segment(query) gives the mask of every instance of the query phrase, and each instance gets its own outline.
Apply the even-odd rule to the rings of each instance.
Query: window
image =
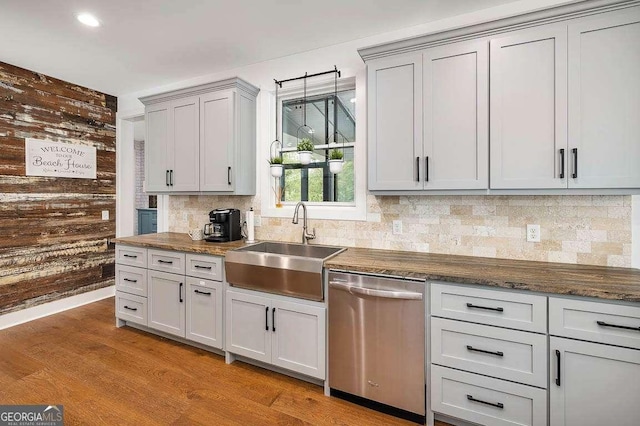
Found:
[[[282,132],[284,173],[280,181],[283,203],[295,203],[299,201],[344,203],[351,205],[355,205],[355,188],[354,151],[356,140],[355,99],[355,88],[339,90],[335,95],[332,89],[329,93],[315,94],[305,99],[300,95],[282,100]],[[314,145],[311,164],[305,165],[299,163],[297,153],[297,143],[304,138],[310,139]],[[343,151],[344,165],[342,171],[336,175],[330,172],[327,160],[333,148]],[[306,110],[306,123],[308,127],[304,127]]]

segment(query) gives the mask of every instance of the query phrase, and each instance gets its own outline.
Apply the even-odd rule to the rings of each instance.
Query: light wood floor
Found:
[[[157,424],[252,425],[406,425],[413,424],[338,399],[325,397],[320,387],[239,362],[226,366],[223,357],[126,327],[118,329],[114,324],[114,299],[109,299],[0,331],[0,404],[64,404],[66,424],[119,424],[136,425]]]

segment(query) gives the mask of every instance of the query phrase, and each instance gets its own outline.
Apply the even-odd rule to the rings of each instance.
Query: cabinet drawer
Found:
[[[431,394],[433,411],[486,426],[501,426],[514,425],[543,426],[547,424],[547,394],[546,390],[536,388],[433,365],[431,371]]]
[[[440,283],[431,283],[431,315],[435,316],[527,331],[546,333],[547,321],[546,297],[534,295],[467,287]]]
[[[218,257],[202,255],[186,254],[186,275],[206,279],[218,281],[222,281],[222,258]]]
[[[140,268],[117,264],[115,273],[116,281],[116,290],[120,291],[145,297],[147,296],[147,270]]]
[[[543,388],[547,388],[547,336],[542,335],[438,318],[431,318],[431,339],[432,363],[526,384]]]
[[[161,250],[156,250],[148,249],[148,268],[151,269],[166,272],[183,275],[185,274],[185,253]]]
[[[116,292],[116,316],[123,320],[140,324],[146,326],[147,324],[147,298],[117,291]]]
[[[557,298],[551,297],[549,301],[549,326],[551,335],[573,338],[577,339],[640,349],[640,307]]]
[[[148,267],[147,266],[147,249],[145,248],[130,246],[125,246],[117,244],[116,247],[116,263],[144,268]]]

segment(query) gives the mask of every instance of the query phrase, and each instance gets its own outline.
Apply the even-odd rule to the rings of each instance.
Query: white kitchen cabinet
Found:
[[[169,182],[171,191],[181,192],[198,191],[199,185],[199,97],[193,96],[176,100],[171,102],[169,125],[170,133],[167,146],[167,167],[169,171]]]
[[[243,292],[226,291],[226,351],[274,365],[309,376],[321,379],[325,379],[325,344],[326,332],[325,328],[326,308],[275,298],[268,295],[260,296]]]
[[[150,106],[146,109],[145,116],[147,127],[145,146],[145,176],[147,192],[176,192],[199,191],[199,132],[198,128],[199,98],[196,96],[179,99]]]
[[[272,363],[277,366],[318,378],[325,379],[325,320],[326,308],[282,301],[272,301]]]
[[[425,50],[423,56],[424,144],[421,174],[424,189],[484,189],[488,188],[488,56],[488,43],[484,41],[474,41],[454,44]]]
[[[256,97],[259,89],[236,77],[227,80],[145,97],[140,99],[145,105],[145,116],[147,123],[147,135],[145,147],[145,159],[146,191],[154,193],[189,193],[200,192],[236,195],[255,195],[256,141]]]
[[[171,273],[149,270],[147,279],[148,291],[148,327],[174,335],[185,338],[185,296],[184,292],[185,276]]]
[[[203,191],[233,191],[233,185],[236,179],[232,179],[234,152],[234,119],[235,93],[229,90],[202,95],[200,99],[201,113],[200,121],[201,147],[200,166],[202,170],[200,178],[200,186]]]
[[[147,192],[161,193],[170,191],[169,181],[168,152],[167,148],[169,143],[170,130],[169,126],[170,120],[170,116],[171,102],[167,101],[145,107],[145,122],[146,126],[145,145],[145,183]]]
[[[223,286],[221,282],[199,279],[191,277],[186,277],[186,338],[206,345],[212,347],[223,349]]]
[[[561,338],[550,337],[550,426],[599,426],[603,425],[630,426],[637,426],[640,418],[640,351],[636,350]]]
[[[640,64],[640,7],[587,18],[568,23],[569,125],[569,145],[571,157],[571,177],[569,181],[569,188],[640,188]]]
[[[226,291],[226,312],[225,316],[226,340],[226,351],[264,362],[271,362],[271,335],[269,317],[269,300],[265,297],[251,295],[230,291]]]
[[[368,105],[368,190],[413,190],[422,189],[423,185],[419,172],[423,155],[422,130],[422,54],[403,55],[372,61],[367,64],[368,72],[368,85],[367,89]]]
[[[567,36],[566,23],[539,27],[534,29],[507,33],[490,41],[490,132],[491,136],[490,151],[490,188],[495,189],[540,189],[567,188],[567,168]]]

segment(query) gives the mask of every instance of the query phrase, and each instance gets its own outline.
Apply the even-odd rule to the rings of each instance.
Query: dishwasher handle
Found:
[[[423,300],[423,293],[397,290],[383,290],[373,289],[365,287],[353,286],[340,281],[329,280],[329,286],[332,288],[345,291],[355,295],[363,295],[382,298],[395,299],[418,300]]]

